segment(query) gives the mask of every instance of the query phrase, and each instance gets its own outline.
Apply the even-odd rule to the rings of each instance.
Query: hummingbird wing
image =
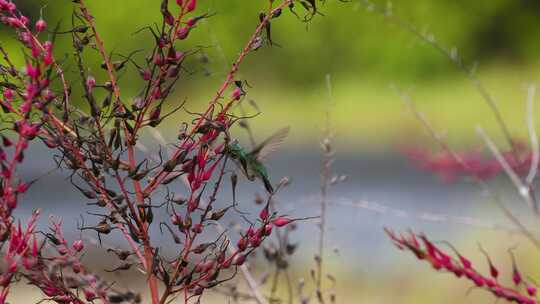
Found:
[[[286,127],[279,130],[269,137],[256,147],[249,153],[256,157],[257,161],[262,162],[267,159],[270,154],[278,149],[284,141],[288,135],[290,131],[290,127]]]

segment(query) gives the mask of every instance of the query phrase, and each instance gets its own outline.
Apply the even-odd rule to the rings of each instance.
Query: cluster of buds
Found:
[[[452,273],[458,278],[463,278],[472,282],[476,287],[485,289],[489,291],[498,299],[502,299],[521,304],[533,304],[540,303],[537,298],[537,287],[530,282],[525,281],[517,267],[513,257],[513,265],[512,280],[515,287],[508,287],[499,282],[499,270],[492,263],[490,259],[486,254],[489,266],[489,275],[484,275],[474,267],[471,261],[460,254],[456,252],[457,257],[454,257],[436,245],[425,236],[412,233],[408,235],[397,235],[389,230],[385,231],[399,249],[411,251],[419,260],[425,261],[431,265],[435,270]]]
[[[32,182],[24,182],[17,178],[17,168],[25,159],[25,153],[31,141],[46,132],[43,126],[50,121],[50,106],[55,98],[53,91],[49,88],[54,60],[52,56],[52,43],[48,41],[43,42],[38,39],[38,34],[46,29],[46,23],[40,19],[32,29],[28,18],[20,13],[13,2],[0,0],[0,22],[5,25],[14,29],[22,45],[30,55],[26,57],[26,66],[20,69],[15,66],[5,50],[0,47],[5,62],[1,69],[5,72],[4,79],[13,79],[13,82],[4,82],[0,87],[0,106],[6,118],[3,122],[11,126],[5,133],[1,134],[0,153],[0,248],[4,248],[3,243],[8,244],[6,252],[2,252],[2,260],[6,268],[0,276],[2,290],[0,296],[0,304],[6,303],[10,284],[18,274],[27,275],[39,273],[42,269],[41,250],[35,228],[39,212],[35,211],[28,221],[27,227],[23,229],[20,223],[15,226],[16,221],[13,216],[13,212],[18,205],[19,196],[27,191]]]
[[[146,66],[137,66],[140,75],[143,81],[147,82],[148,90],[149,93],[134,99],[132,109],[139,112],[135,128],[140,127],[147,111],[149,112],[148,119],[145,123],[153,127],[155,127],[160,124],[163,118],[161,114],[161,106],[172,90],[174,85],[179,79],[182,68],[182,64],[189,53],[178,50],[175,46],[175,42],[186,39],[191,31],[195,28],[197,23],[208,16],[203,15],[187,17],[194,14],[197,6],[197,0],[181,1],[176,1],[177,7],[171,9],[178,12],[174,15],[169,8],[169,1],[163,0],[161,4],[161,11],[163,18],[163,25],[160,32],[151,31],[155,41],[156,47],[153,52],[146,57]]]
[[[37,22],[33,30],[29,24],[29,18],[19,13],[16,6],[13,2],[2,0],[0,4],[0,21],[15,30],[21,43],[30,53],[23,69],[19,69],[10,61],[7,53],[4,49],[0,48],[6,62],[6,76],[16,79],[18,83],[4,83],[0,88],[0,106],[4,113],[12,115],[13,119],[9,121],[16,139],[3,133],[0,148],[0,158],[1,172],[0,193],[2,198],[0,203],[1,231],[9,231],[9,225],[13,209],[17,206],[18,195],[25,192],[29,185],[21,181],[17,180],[15,172],[18,165],[24,161],[24,153],[28,147],[29,143],[41,133],[43,124],[49,120],[49,113],[48,108],[55,97],[50,88],[50,70],[54,61],[52,55],[52,43],[49,41],[41,42],[36,35],[45,29],[46,25],[42,20]]]
[[[233,277],[220,278],[220,274],[234,268],[244,265],[248,256],[263,244],[264,240],[271,235],[274,227],[281,227],[286,224],[283,218],[265,215],[266,206],[261,213],[257,224],[251,226],[243,232],[240,233],[240,237],[236,242],[236,246],[231,246],[229,239],[217,240],[211,243],[202,243],[190,246],[190,252],[192,263],[185,260],[178,260],[169,265],[173,267],[172,277],[167,271],[160,272],[162,277],[167,281],[175,280],[180,287],[189,291],[195,296],[201,296],[206,289],[216,286],[221,283],[229,280]],[[186,232],[187,228],[179,216],[175,214],[173,222],[177,223],[178,230]],[[224,210],[220,210],[210,215],[216,220],[225,214]],[[168,266],[166,262],[160,260],[159,264],[162,268]],[[170,231],[174,236],[175,233],[172,228]],[[171,287],[170,293],[173,295],[174,291]],[[292,222],[287,219],[287,223]],[[232,251],[229,247],[234,248]]]
[[[8,226],[10,230],[8,235],[9,239],[7,241],[8,246],[7,250],[3,256],[3,263],[5,268],[0,274],[0,304],[6,304],[9,288],[20,268],[30,269],[36,266],[38,257],[38,247],[35,232],[35,227],[39,212],[35,211],[29,220],[25,229],[23,229],[21,224]]]
[[[23,275],[31,285],[38,287],[50,299],[60,303],[84,303],[99,300],[106,302],[112,302],[111,299],[117,297],[122,294],[131,295],[132,293],[122,293],[111,288],[106,282],[101,280],[98,276],[87,271],[80,259],[83,253],[84,243],[82,240],[67,241],[63,235],[60,221],[51,220],[50,228],[50,232],[43,233],[44,237],[42,244],[37,247],[35,237],[32,253],[32,263],[25,263],[25,271]],[[41,253],[41,248],[50,248],[47,259],[44,259]],[[134,294],[132,298],[136,298]]]
[[[449,152],[434,153],[425,149],[415,148],[411,148],[404,151],[405,155],[411,160],[420,168],[434,173],[447,182],[452,182],[462,177],[473,177],[482,180],[488,180],[503,172],[503,168],[499,160],[492,156],[487,156],[478,150],[462,152],[456,155]],[[533,157],[531,152],[522,147],[517,157],[513,150],[501,153],[506,162],[514,172],[521,176],[525,176],[529,172]]]

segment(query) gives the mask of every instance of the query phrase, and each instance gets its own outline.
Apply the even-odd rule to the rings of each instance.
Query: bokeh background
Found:
[[[540,269],[534,261],[538,255],[520,236],[491,227],[512,227],[476,185],[465,182],[445,184],[431,174],[417,170],[400,152],[401,145],[436,146],[390,86],[395,84],[413,97],[418,106],[456,149],[482,147],[473,127],[480,125],[503,145],[500,132],[486,104],[463,72],[447,58],[403,28],[369,11],[362,1],[352,0],[347,3],[328,0],[321,7],[321,14],[308,23],[302,23],[287,12],[272,24],[275,46],[262,48],[249,56],[238,77],[249,82],[248,98],[255,100],[262,113],[249,121],[259,139],[284,126],[291,126],[292,132],[282,148],[269,162],[273,179],[290,176],[293,184],[279,196],[280,207],[289,214],[307,216],[318,214],[319,171],[321,159],[320,142],[327,108],[330,114],[336,152],[335,172],[349,175],[349,181],[331,189],[331,203],[326,261],[327,271],[337,278],[338,303],[476,303],[492,301],[491,297],[448,275],[437,274],[394,248],[383,232],[383,227],[404,230],[410,228],[428,233],[434,238],[451,241],[477,263],[486,264],[477,247],[479,241],[491,254],[507,275],[512,271],[507,249],[519,244],[517,255],[524,271],[534,278],[540,275]],[[429,0],[393,1],[392,14],[413,24],[421,31],[433,33],[438,43],[449,48],[456,48],[469,66],[475,64],[478,77],[493,96],[515,136],[526,139],[526,107],[527,85],[538,81],[540,74],[540,2],[532,0],[430,1]],[[203,107],[223,80],[230,64],[256,26],[258,13],[267,1],[259,0],[201,0],[201,10],[216,14],[202,23],[181,49],[204,48],[187,62],[188,71],[177,87],[171,106],[186,99],[188,109],[195,112]],[[146,32],[135,34],[138,30],[159,20],[158,1],[93,0],[89,4],[109,51],[125,55],[134,50],[151,48],[151,36]],[[80,195],[65,188],[65,172],[55,172],[39,182],[26,198],[28,205],[19,212],[26,215],[36,206],[62,217],[75,236],[75,224],[84,203]],[[42,14],[51,26],[59,22],[60,30],[70,29],[72,8],[68,0],[16,0],[18,6],[35,19]],[[304,223],[293,235],[300,245],[291,270],[292,280],[309,279],[318,232],[315,223]],[[527,212],[504,178],[493,181],[494,187],[528,224]],[[43,147],[34,147],[38,157],[32,158],[23,174],[36,176],[54,167]],[[137,93],[137,72],[131,68],[121,76],[122,91],[128,96]],[[182,113],[164,125],[164,137],[172,141],[179,126],[177,122],[189,116]],[[5,28],[0,28],[0,41],[13,53],[19,49]],[[69,65],[68,38],[60,36],[56,56],[65,54]],[[242,196],[249,205],[257,188],[248,186]],[[99,59],[90,57],[94,73],[100,77]],[[327,90],[326,74],[331,78],[331,95]],[[158,144],[149,136],[144,141],[150,146]],[[119,284],[129,285],[124,278],[118,277]],[[261,271],[254,260],[255,273]],[[374,2],[385,7],[386,2]]]

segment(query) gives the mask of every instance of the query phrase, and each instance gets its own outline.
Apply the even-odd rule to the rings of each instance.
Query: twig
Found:
[[[512,137],[508,127],[499,109],[495,100],[482,83],[475,73],[475,65],[470,67],[466,65],[463,59],[459,54],[457,48],[447,48],[438,43],[433,35],[419,30],[412,24],[395,16],[392,12],[387,9],[378,7],[368,0],[363,0],[364,3],[369,10],[375,12],[387,20],[394,23],[408,31],[425,43],[431,46],[446,57],[465,73],[475,88],[489,107],[494,116],[496,121],[503,133],[516,158],[518,157],[518,150],[515,142]]]
[[[453,216],[445,214],[431,213],[424,212],[420,213],[414,213],[401,209],[390,207],[386,205],[370,201],[364,200],[334,199],[329,203],[332,205],[355,208],[366,210],[379,214],[403,219],[418,220],[428,222],[463,225],[479,228],[502,231],[514,234],[518,234],[522,235],[524,233],[520,230],[510,228],[498,223],[493,223],[482,219],[470,217],[458,216]],[[534,234],[540,235],[540,231],[535,231]]]
[[[476,132],[485,143],[488,148],[501,166],[516,188],[519,194],[523,197],[530,208],[534,211],[536,215],[540,215],[538,212],[538,208],[531,194],[530,188],[528,185],[524,184],[522,180],[516,172],[512,168],[505,158],[501,153],[498,148],[492,140],[484,131],[480,126],[476,126]]]
[[[526,178],[526,183],[531,186],[537,174],[539,162],[540,162],[540,150],[536,131],[535,120],[535,103],[536,85],[529,85],[528,89],[527,108],[527,122],[531,145],[532,158],[529,172]]]
[[[424,114],[418,111],[412,98],[394,86],[395,91],[410,109],[418,120],[420,121],[426,130],[428,130],[432,137],[441,147],[443,149],[453,157],[456,162],[465,168],[470,167],[463,160],[445,141],[442,135],[439,134],[427,119]],[[485,181],[473,175],[472,177],[475,182],[481,186],[482,190],[489,194],[493,201],[501,210],[508,219],[540,250],[540,242],[519,219],[515,216],[511,210],[506,207],[497,194],[492,191]]]
[[[322,293],[322,275],[323,271],[324,249],[325,242],[326,222],[328,199],[328,189],[331,177],[331,167],[333,160],[333,150],[331,144],[331,125],[330,109],[332,97],[332,91],[331,78],[330,74],[326,74],[326,82],[328,94],[327,102],[326,117],[324,133],[324,138],[322,142],[323,154],[323,159],[321,168],[320,185],[320,227],[318,251],[318,259],[316,259],[317,267],[316,292],[319,303],[325,303]]]

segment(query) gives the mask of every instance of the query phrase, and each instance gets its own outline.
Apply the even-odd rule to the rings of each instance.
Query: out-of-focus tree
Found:
[[[416,80],[437,76],[444,77],[456,71],[449,62],[406,32],[396,30],[369,13],[363,0],[353,0],[344,5],[331,5],[335,0],[329,0],[321,10],[326,18],[317,18],[307,25],[300,24],[291,17],[276,25],[273,33],[277,50],[262,50],[256,60],[272,64],[264,77],[273,80],[278,78],[290,84],[306,86],[318,79],[326,72],[364,76],[369,79]],[[540,2],[532,0],[514,1],[510,0],[446,1],[412,0],[391,2],[394,8],[402,17],[422,26],[436,35],[436,39],[447,45],[455,45],[465,59],[474,58],[482,64],[506,62],[524,64],[538,60],[537,50],[540,46],[540,40],[534,38],[540,36],[540,19],[536,17],[540,9]],[[229,0],[225,1],[204,1],[204,10],[216,14],[200,27],[206,27],[189,43],[208,46],[207,52],[222,52],[227,59],[234,57],[237,51],[236,47],[245,37],[249,23],[256,24],[258,16],[243,16],[253,12],[260,1]],[[121,1],[96,0],[90,5],[94,10],[108,41],[116,41],[116,45],[110,46],[119,52],[147,43],[148,33],[133,35],[142,25],[160,17],[150,9],[155,3],[139,0],[132,0],[127,8]],[[69,26],[71,10],[67,0],[50,1],[42,0],[18,0],[18,5],[30,15],[36,17],[42,12],[51,20],[61,20],[64,28]],[[292,54],[302,54],[302,60],[283,61],[278,59]],[[223,62],[213,62],[214,69],[222,70]],[[307,30],[311,39],[303,39]],[[222,14],[233,10],[236,14]],[[373,1],[383,5],[385,1]]]

